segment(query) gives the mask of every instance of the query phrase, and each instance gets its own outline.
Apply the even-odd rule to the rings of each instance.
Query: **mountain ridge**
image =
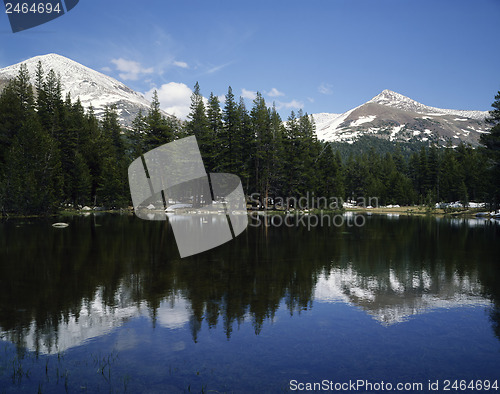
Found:
[[[476,146],[482,133],[487,133],[489,128],[485,120],[488,115],[488,111],[479,111],[444,109],[424,105],[410,98],[396,92],[386,89],[365,103],[341,114],[320,113],[311,115],[315,122],[318,139],[333,142],[344,142],[353,143],[363,135],[369,135],[388,140],[410,142],[417,141],[456,146],[460,141]]]
[[[134,118],[141,110],[144,114],[148,111],[150,103],[143,95],[133,90],[120,81],[58,54],[52,53],[44,55],[36,56],[10,66],[0,69],[0,86],[5,85],[7,81],[16,77],[22,64],[26,65],[32,82],[35,78],[35,70],[40,60],[45,74],[52,69],[61,77],[63,99],[69,92],[73,101],[80,97],[81,105],[86,109],[92,106],[97,117],[101,116],[104,112],[105,106],[116,105],[122,126],[130,127]],[[169,115],[164,113],[165,117]]]
[[[331,113],[319,113],[311,115],[315,122],[318,139],[333,142],[345,142],[352,143],[365,134],[390,141],[422,142],[456,146],[461,142],[469,143],[477,147],[481,133],[489,133],[489,128],[485,120],[489,111],[479,111],[444,109],[425,105],[399,93],[386,89],[366,102],[341,114]],[[5,84],[17,75],[21,64],[25,64],[33,81],[39,60],[47,73],[51,68],[61,76],[62,92],[64,96],[69,92],[73,100],[79,97],[83,107],[87,109],[92,105],[95,114],[99,117],[103,114],[106,106],[116,105],[121,125],[129,128],[139,111],[147,113],[151,104],[143,95],[133,90],[120,81],[58,54],[51,54],[36,56],[13,65],[0,69],[0,91]],[[171,116],[164,112],[165,117]]]

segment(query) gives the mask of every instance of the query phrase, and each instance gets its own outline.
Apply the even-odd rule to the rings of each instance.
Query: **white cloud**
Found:
[[[211,74],[217,72],[226,67],[232,64],[233,63],[232,61],[230,62],[216,66],[212,67],[206,71],[205,72],[204,74]]]
[[[315,100],[313,99],[315,98],[307,97],[307,99],[310,103],[314,103]]]
[[[174,61],[173,64],[174,65],[181,68],[185,68],[185,69],[189,68],[189,66],[186,62],[180,61]]]
[[[276,104],[277,109],[284,109],[282,108],[289,109],[299,109],[304,107],[304,103],[300,101],[294,100],[293,100],[289,102],[283,102],[277,101]]]
[[[149,74],[153,72],[153,68],[145,68],[138,62],[121,58],[117,59],[112,59],[111,62],[115,65],[117,70],[121,72],[119,75],[123,80],[137,80],[140,74]]]
[[[162,326],[172,329],[182,328],[186,324],[189,322],[190,316],[188,302],[184,299],[176,296],[175,300],[165,300],[161,302],[157,312],[158,323]]]
[[[186,119],[190,109],[192,90],[186,85],[182,83],[170,82],[171,83],[164,84],[159,88],[154,88],[145,93],[145,97],[150,100],[152,98],[154,90],[157,90],[158,98],[160,102],[161,109],[170,114],[178,117],[182,119]]]
[[[112,70],[111,68],[106,66],[107,67],[103,67],[100,69],[104,72],[107,72],[108,73],[112,71]]]
[[[271,97],[277,97],[286,95],[282,92],[273,87],[269,92],[265,92],[266,94],[267,95]]]
[[[244,88],[243,88],[241,93],[241,97],[248,99],[253,100],[256,98],[256,93],[255,91],[251,91]]]
[[[332,88],[333,86],[330,84],[326,83],[322,83],[318,88],[318,91],[322,94],[329,95],[333,93]]]

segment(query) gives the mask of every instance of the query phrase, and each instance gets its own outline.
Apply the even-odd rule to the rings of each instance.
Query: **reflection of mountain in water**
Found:
[[[385,325],[401,322],[413,315],[440,308],[493,304],[492,321],[494,330],[500,336],[498,307],[500,300],[498,281],[500,275],[498,262],[500,226],[455,226],[446,221],[433,218],[385,218],[374,215],[367,218],[366,227],[329,227],[308,229],[304,226],[250,227],[232,242],[191,258],[179,259],[171,228],[165,223],[142,221],[130,216],[73,217],[68,228],[59,231],[44,221],[0,223],[0,338],[42,353],[53,353],[83,344],[90,339],[110,333],[135,317],[147,317],[156,325],[172,329],[188,327],[195,342],[202,327],[220,328],[230,340],[234,326],[244,321],[253,325],[256,334],[260,333],[265,322],[273,318],[279,308],[287,308],[292,313],[313,307],[313,302],[343,302],[359,307]]]
[[[116,304],[112,306],[106,305],[102,297],[103,288],[98,288],[92,300],[83,300],[80,312],[67,316],[61,316],[56,325],[38,326],[34,319],[28,327],[20,328],[14,331],[0,331],[0,339],[5,339],[41,354],[54,354],[65,351],[70,348],[82,345],[87,341],[110,333],[115,329],[121,326],[131,319],[142,316],[148,316],[149,310],[144,301],[138,305],[128,296],[129,291],[125,288],[118,289]],[[183,327],[189,320],[189,309],[187,301],[177,296],[162,301],[157,313],[157,324],[167,328],[174,329]]]
[[[396,272],[392,269],[388,270],[385,276],[381,275],[377,277],[365,277],[356,272],[352,265],[345,268],[334,268],[326,275],[320,276],[314,294],[314,300],[321,302],[343,302],[360,307],[378,321],[385,325],[389,325],[405,321],[412,315],[419,314],[442,308],[450,308],[471,305],[488,305],[492,302],[482,297],[482,286],[476,275],[461,277],[455,273],[450,277],[446,278],[443,271],[437,276],[432,276],[426,269],[419,272]]]

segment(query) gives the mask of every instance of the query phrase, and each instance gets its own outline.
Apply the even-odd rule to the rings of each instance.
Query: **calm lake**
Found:
[[[130,215],[105,214],[66,218],[9,220],[0,224],[0,393],[131,392],[173,393],[182,392],[283,392],[306,387],[306,383],[324,382],[330,384],[361,380],[371,383],[421,383],[425,393],[430,382],[438,384],[438,393],[457,380],[491,382],[490,392],[500,392],[500,221],[374,215],[361,217],[356,227],[347,215],[342,226],[309,227],[292,220],[251,219],[249,228],[234,240],[215,249],[180,260],[171,227],[165,222],[144,221]],[[51,224],[58,221],[70,222],[66,229],[53,228]],[[382,391],[375,388],[360,387],[359,392]],[[478,392],[468,388],[458,392]]]

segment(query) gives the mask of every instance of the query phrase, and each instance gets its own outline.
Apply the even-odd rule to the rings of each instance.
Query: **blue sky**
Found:
[[[80,0],[80,4],[67,14],[46,24],[18,33],[12,34],[6,13],[0,14],[0,67],[4,67],[37,55],[52,53],[60,54],[118,79],[137,91],[148,94],[157,88],[163,108],[182,116],[186,113],[191,89],[198,80],[203,94],[223,96],[230,84],[235,95],[246,97],[248,106],[255,91],[261,91],[269,105],[274,101],[285,119],[292,110],[300,108],[309,113],[328,112],[341,113],[365,102],[385,89],[391,89],[425,104],[442,108],[488,110],[500,86],[500,42],[498,38],[498,25],[500,18],[500,0],[375,0],[245,1],[151,0],[142,2],[127,0]]]

